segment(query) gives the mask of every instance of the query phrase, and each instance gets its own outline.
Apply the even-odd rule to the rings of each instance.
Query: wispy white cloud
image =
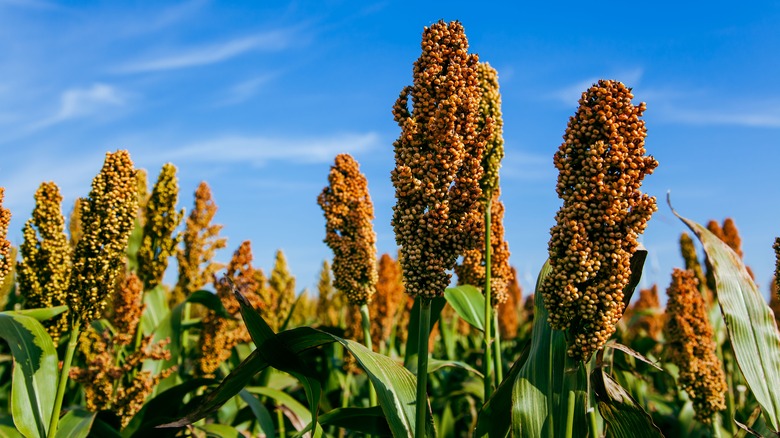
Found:
[[[226,97],[217,103],[217,106],[227,106],[237,104],[246,101],[255,95],[263,85],[267,84],[276,77],[276,74],[266,74],[235,84],[226,91]]]
[[[287,30],[278,30],[235,39],[217,44],[211,44],[182,50],[149,59],[142,59],[124,64],[115,69],[116,73],[142,73],[178,69],[219,63],[255,50],[275,51],[284,49],[292,43],[294,32]]]
[[[643,75],[643,69],[639,68],[634,68],[636,69],[623,71],[613,75],[608,75],[608,77],[593,77],[587,78],[554,91],[548,95],[548,98],[559,101],[570,106],[576,104],[583,93],[600,79],[612,79],[620,81],[630,87],[637,87]]]
[[[717,105],[717,109],[688,109],[677,107],[667,108],[664,112],[665,118],[678,123],[697,125],[725,125],[770,128],[780,128],[780,102],[771,103],[765,102],[755,102],[751,104],[735,105]]]
[[[59,108],[56,113],[49,117],[32,124],[29,129],[34,130],[62,122],[71,119],[93,115],[103,110],[107,107],[124,105],[126,96],[113,86],[101,83],[96,83],[88,88],[72,88],[61,92]]]
[[[241,163],[250,163],[257,166],[261,166],[273,161],[280,161],[296,163],[315,163],[330,162],[338,153],[348,153],[355,154],[367,151],[377,146],[380,137],[375,132],[351,133],[339,134],[327,137],[299,137],[295,138],[250,136],[225,136],[172,148],[161,154],[166,161],[178,162]]]

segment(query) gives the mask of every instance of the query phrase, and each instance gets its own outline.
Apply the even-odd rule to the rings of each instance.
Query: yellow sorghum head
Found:
[[[516,269],[511,266],[510,274],[510,278],[507,289],[507,299],[505,303],[498,307],[498,316],[500,333],[501,339],[514,339],[517,335],[519,324],[519,307],[522,303],[522,290],[518,281]]]
[[[318,287],[317,314],[320,324],[331,327],[336,327],[340,325],[340,316],[345,303],[343,293],[335,289],[332,281],[330,265],[326,259],[322,265]]]
[[[468,44],[463,27],[459,22],[446,23],[439,21],[423,31],[421,57],[414,63],[414,83],[403,90],[393,109],[395,119],[403,131],[394,144],[396,166],[391,175],[396,194],[392,223],[400,250],[406,291],[412,297],[434,298],[443,294],[450,281],[448,270],[453,268],[459,255],[476,245],[481,224],[479,206],[482,191],[480,187],[483,171],[481,163],[486,141],[492,129],[478,130],[481,93],[477,71],[478,56],[468,53]],[[409,97],[413,105],[409,109]]]
[[[38,189],[35,195],[36,204],[31,217],[26,223],[23,231],[24,241],[21,247],[22,259],[17,268],[19,291],[24,298],[24,307],[29,309],[36,308],[47,308],[66,304],[66,297],[70,280],[71,258],[71,249],[65,231],[65,220],[61,210],[62,197],[57,185],[52,182],[44,182]],[[61,334],[67,330],[67,314],[61,314],[43,323],[56,346]]]
[[[500,163],[504,155],[503,122],[501,111],[501,97],[499,92],[498,73],[487,63],[478,63],[477,68],[481,91],[479,125],[479,130],[490,129],[490,135],[486,140],[484,154],[482,160],[482,165],[484,173],[480,185],[485,196],[498,188]]]
[[[569,356],[585,361],[609,339],[623,313],[623,289],[627,286],[630,275],[630,259],[638,244],[637,238],[656,209],[655,198],[642,193],[640,189],[643,178],[654,170],[658,163],[652,156],[645,156],[644,140],[646,135],[645,123],[640,118],[645,108],[644,102],[634,107],[630,89],[618,81],[601,80],[582,95],[577,112],[570,120],[562,144],[554,157],[554,163],[559,172],[556,190],[563,203],[556,216],[549,244],[549,259],[552,270],[540,286],[552,329],[570,330]]]
[[[370,301],[376,289],[377,275],[375,263],[376,257],[376,236],[371,222],[374,218],[373,205],[371,201],[365,176],[360,172],[358,163],[349,154],[341,154],[336,157],[328,177],[329,185],[323,189],[317,200],[323,210],[326,221],[326,233],[325,242],[334,252],[333,264],[334,286],[345,294],[351,304],[360,306]]]
[[[491,303],[495,309],[507,301],[507,290],[511,275],[511,268],[509,264],[509,258],[510,254],[508,244],[504,238],[503,218],[504,214],[504,204],[499,200],[500,191],[497,187],[493,194],[491,205]],[[485,256],[485,245],[477,245],[475,248],[464,252],[461,264],[455,266],[455,271],[458,277],[458,284],[470,284],[484,291],[486,277]],[[480,234],[484,237],[484,226]],[[484,206],[480,206],[480,210],[484,210]]]
[[[698,290],[697,281],[692,272],[675,269],[672,275],[672,280],[667,292],[668,298],[666,310],[667,318],[665,327],[666,347],[671,361],[679,367],[678,383],[685,389],[693,403],[696,419],[705,423],[710,423],[717,412],[725,409],[725,393],[727,388],[722,366],[715,352],[716,346],[703,299]]]
[[[377,347],[390,338],[396,315],[404,297],[404,293],[402,283],[400,266],[390,255],[385,253],[380,258],[378,262],[378,280],[376,288],[376,294],[370,305],[372,344]]]
[[[693,272],[699,283],[700,287],[706,287],[706,282],[705,277],[700,263],[694,242],[690,235],[687,233],[683,232],[680,237],[680,248],[686,270],[690,270]]]
[[[78,241],[81,237],[82,233],[81,216],[81,206],[82,198],[77,198],[74,203],[74,205],[68,220],[69,242],[72,249],[75,249]]]
[[[9,269],[3,280],[0,283],[0,310],[5,309],[9,302],[9,299],[12,295],[12,291],[15,291],[15,274],[17,263],[10,263]],[[12,261],[16,260],[17,252],[17,247],[11,246],[8,252],[8,259]]]
[[[2,204],[4,197],[4,188],[0,186],[0,283],[3,283],[11,268],[14,262],[10,256],[10,243],[7,239],[8,230],[11,216],[10,211],[2,206]]]
[[[135,338],[136,330],[145,306],[143,303],[143,284],[137,275],[133,273],[128,273],[120,283],[115,294],[112,308],[112,312],[110,320],[112,325],[116,331],[114,338],[115,342],[122,345],[129,345]]]
[[[212,260],[216,251],[226,247],[226,239],[218,237],[223,225],[211,224],[217,209],[217,207],[212,197],[211,191],[207,183],[201,182],[195,192],[194,207],[186,220],[181,239],[184,245],[177,250],[178,269],[179,273],[177,284],[174,290],[174,304],[181,302],[191,293],[203,287],[210,282],[214,274],[224,266]]]
[[[85,327],[93,320],[101,317],[107,299],[114,290],[118,274],[124,267],[124,257],[128,238],[133,228],[137,205],[135,173],[128,151],[120,151],[113,153],[107,153],[103,168],[93,180],[92,189],[88,197],[81,202],[82,237],[78,241],[74,253],[70,288],[68,292],[68,302],[70,306],[69,319],[72,323],[78,321]]]
[[[138,209],[137,218],[142,227],[146,222],[146,210],[150,197],[148,189],[148,175],[145,169],[136,169],[136,185],[138,204]]]
[[[290,274],[284,253],[279,249],[276,254],[275,264],[268,282],[268,291],[267,295],[269,300],[268,314],[270,315],[269,325],[275,330],[279,330],[288,316],[295,300],[295,278]]]
[[[177,213],[176,206],[178,195],[178,186],[176,176],[176,167],[167,162],[163,167],[155,184],[145,209],[145,223],[143,229],[143,238],[137,255],[138,263],[138,275],[144,285],[144,290],[149,290],[161,283],[168,264],[169,257],[173,255],[179,239],[174,233],[184,215],[183,211]]]

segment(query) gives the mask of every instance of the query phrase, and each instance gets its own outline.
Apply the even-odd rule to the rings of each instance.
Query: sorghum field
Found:
[[[699,224],[678,215],[689,231],[678,238],[684,265],[668,273],[668,283],[637,289],[648,252],[637,240],[662,201],[642,192],[642,183],[660,164],[645,147],[644,103],[634,102],[630,84],[601,79],[583,92],[552,161],[558,173],[557,185],[548,189],[562,201],[549,237],[549,259],[540,270],[534,291],[521,291],[505,239],[499,170],[504,154],[498,72],[471,52],[461,23],[440,21],[423,30],[420,56],[414,64],[412,83],[401,91],[391,112],[399,128],[391,177],[396,199],[392,219],[398,253],[377,255],[373,203],[359,163],[349,154],[337,154],[318,199],[324,218],[322,237],[334,256],[322,265],[317,295],[297,294],[282,251],[269,273],[253,265],[252,243],[240,243],[227,266],[214,261],[215,251],[227,247],[213,218],[218,208],[207,182],[200,183],[192,197],[178,186],[175,164],[167,164],[154,176],[135,168],[128,151],[109,152],[87,192],[66,219],[57,183],[41,182],[19,247],[12,247],[7,238],[10,214],[23,215],[0,206],[0,338],[0,435],[9,437],[296,436],[493,437],[644,437],[777,436],[780,429],[780,297],[775,290],[767,305],[742,260],[740,237],[733,219]],[[181,198],[191,205],[187,212],[176,209]],[[668,296],[664,309],[658,296]]]

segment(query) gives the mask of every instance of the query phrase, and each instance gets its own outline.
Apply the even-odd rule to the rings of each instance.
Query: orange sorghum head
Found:
[[[668,298],[666,310],[667,318],[665,327],[666,347],[670,358],[679,368],[679,383],[689,395],[693,403],[696,419],[705,423],[710,423],[717,412],[725,409],[725,393],[727,388],[722,366],[715,352],[716,347],[705,304],[697,286],[697,280],[692,272],[675,269],[672,275],[672,281],[667,291]]]
[[[70,281],[71,259],[71,248],[65,232],[65,221],[61,207],[62,198],[58,186],[52,182],[45,182],[40,185],[35,195],[36,202],[32,215],[23,228],[24,241],[21,247],[22,260],[18,263],[17,274],[19,291],[24,298],[24,305],[27,309],[56,307],[67,303],[66,296]],[[61,334],[67,330],[67,314],[62,314],[43,322],[55,345],[57,345]]]
[[[516,269],[511,266],[510,280],[507,289],[507,298],[506,302],[498,307],[498,314],[500,334],[502,339],[514,339],[517,335],[519,327],[519,308],[522,304],[522,290],[518,281]]]
[[[372,342],[374,346],[378,346],[390,338],[391,332],[395,321],[395,317],[405,297],[402,282],[400,266],[389,254],[383,254],[380,258],[378,264],[378,279],[376,293],[370,307],[370,313],[372,318],[371,327]]]
[[[125,250],[129,236],[133,228],[137,207],[137,198],[135,172],[129,153],[121,150],[114,153],[107,153],[103,168],[93,180],[90,195],[80,203],[81,210],[82,236],[77,242],[73,257],[73,267],[68,295],[68,303],[70,307],[69,318],[71,322],[79,321],[85,327],[93,320],[101,317],[107,299],[114,289],[118,274],[124,267]]]
[[[556,216],[549,244],[549,259],[552,270],[541,285],[540,290],[549,313],[549,322],[554,329],[571,331],[568,355],[585,361],[608,340],[623,312],[623,290],[628,284],[630,273],[630,259],[637,246],[637,238],[656,209],[655,198],[642,193],[640,189],[643,178],[654,170],[658,163],[652,156],[645,156],[644,140],[646,135],[645,123],[640,118],[645,108],[644,102],[635,107],[630,100],[634,97],[629,88],[617,81],[601,80],[582,95],[577,112],[570,120],[562,144],[554,157],[554,163],[559,172],[556,190],[563,203]]]
[[[136,330],[145,306],[143,302],[143,284],[136,274],[131,273],[127,273],[120,283],[115,294],[112,308],[112,312],[110,320],[116,332],[114,338],[116,342],[125,345],[129,345],[135,338]]]
[[[191,293],[201,288],[211,281],[214,275],[223,265],[212,260],[216,251],[226,247],[226,239],[218,236],[223,226],[211,223],[218,209],[212,197],[211,191],[207,183],[201,182],[195,192],[194,207],[185,222],[185,228],[182,234],[183,247],[179,248],[176,254],[179,274],[176,286],[174,290],[174,303],[182,302]]]
[[[366,178],[360,171],[358,163],[349,154],[341,154],[336,157],[328,177],[329,186],[325,187],[318,197],[318,204],[322,207],[326,221],[326,233],[325,242],[334,252],[333,262],[334,286],[345,294],[351,304],[360,306],[370,301],[376,289],[377,275],[375,263],[376,257],[376,237],[372,224],[374,213]]]
[[[402,128],[402,133],[394,144],[396,166],[390,175],[397,195],[392,222],[400,251],[406,291],[413,297],[421,296],[431,298],[442,295],[450,280],[448,270],[454,267],[457,257],[477,244],[481,222],[478,204],[482,194],[480,183],[483,172],[481,164],[486,140],[492,129],[478,130],[479,108],[481,93],[477,71],[478,56],[468,53],[468,44],[463,27],[459,22],[446,23],[439,21],[423,31],[421,57],[415,62],[413,85],[403,90],[393,109],[394,118]],[[409,97],[413,105],[409,109]]]

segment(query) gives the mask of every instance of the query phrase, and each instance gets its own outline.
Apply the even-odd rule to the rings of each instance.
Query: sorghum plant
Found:
[[[71,248],[65,232],[65,220],[61,210],[62,197],[56,184],[51,182],[41,184],[35,195],[36,204],[30,219],[26,223],[23,231],[24,241],[21,247],[22,259],[17,268],[19,290],[24,299],[24,307],[29,309],[36,308],[48,308],[66,304],[66,296],[70,281],[71,259]],[[67,329],[67,314],[61,314],[43,323],[56,347],[61,336]]]
[[[392,223],[400,250],[406,292],[420,301],[419,349],[428,344],[430,321],[430,299],[443,295],[452,275],[447,271],[454,267],[457,257],[475,246],[481,229],[479,202],[482,195],[480,184],[483,172],[481,162],[489,129],[478,130],[479,110],[481,92],[477,70],[478,56],[468,53],[468,44],[462,23],[439,21],[423,31],[421,57],[414,63],[414,84],[403,89],[393,109],[394,118],[403,131],[394,144],[396,166],[390,175],[396,194]],[[416,436],[421,437],[425,434],[427,396],[427,352],[418,351]]]
[[[4,197],[4,188],[0,186],[0,283],[3,283],[13,264],[13,260],[10,256],[11,243],[7,240],[8,229],[10,222],[11,215],[9,210],[3,207],[2,204]]]
[[[396,315],[405,298],[399,265],[390,255],[385,253],[380,258],[378,264],[378,279],[376,287],[376,293],[370,307],[373,323],[371,327],[372,344],[379,346],[379,351],[384,351],[385,341],[390,339],[392,330],[395,324]]]
[[[145,290],[149,290],[161,283],[168,264],[168,258],[174,254],[179,239],[174,233],[185,212],[177,212],[176,207],[178,196],[178,186],[175,174],[177,168],[168,162],[163,167],[151,193],[145,211],[145,220],[141,245],[137,255],[138,261],[138,277],[143,281]]]
[[[609,339],[623,313],[623,290],[629,282],[631,257],[638,245],[637,238],[656,209],[655,198],[642,193],[640,189],[643,178],[654,170],[658,163],[652,156],[645,156],[644,140],[646,135],[645,123],[640,118],[645,108],[644,102],[637,106],[630,103],[633,96],[629,88],[617,81],[601,80],[582,95],[577,112],[570,120],[562,144],[554,157],[554,163],[559,172],[556,190],[563,203],[556,216],[549,244],[549,259],[552,270],[540,287],[549,315],[551,328],[570,331],[568,355],[584,362]]]
[[[692,272],[675,269],[672,275],[672,281],[667,291],[668,298],[666,310],[668,317],[664,330],[667,342],[666,349],[672,362],[680,368],[678,382],[689,395],[693,403],[696,419],[707,424],[711,423],[715,415],[726,407],[725,402],[726,383],[721,364],[716,354],[716,348],[704,301],[698,290],[696,278]]]
[[[202,288],[211,281],[214,275],[223,265],[213,261],[214,256],[216,251],[225,247],[227,242],[225,238],[218,237],[223,225],[211,224],[217,209],[217,207],[212,197],[211,190],[206,182],[201,182],[195,192],[194,207],[185,222],[185,228],[181,236],[182,246],[177,251],[176,256],[178,263],[178,279],[172,295],[172,305],[181,302],[191,293]]]

